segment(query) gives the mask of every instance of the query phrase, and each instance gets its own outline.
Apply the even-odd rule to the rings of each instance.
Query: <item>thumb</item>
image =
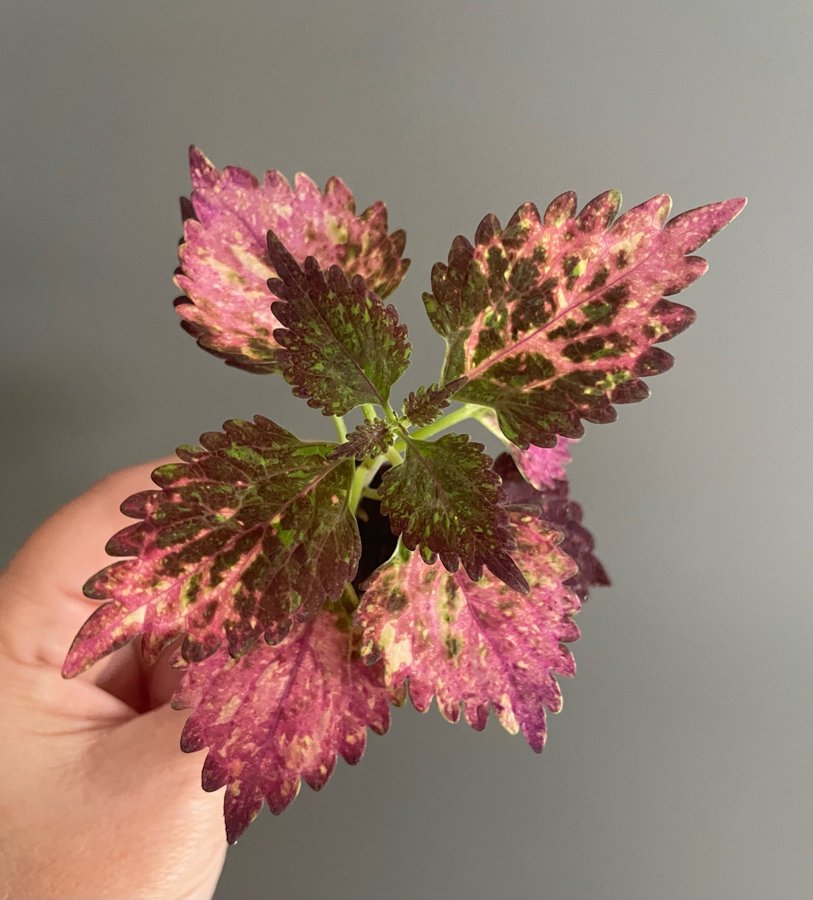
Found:
[[[154,773],[159,782],[166,779],[167,783],[187,782],[200,792],[200,772],[205,753],[185,753],[180,750],[180,738],[183,727],[190,714],[190,710],[176,710],[166,703],[151,710],[124,721],[109,729],[104,737],[116,769],[125,768],[132,771],[149,772],[151,781]]]
[[[130,838],[128,857],[151,867],[152,878],[162,885],[162,896],[204,897],[212,895],[224,862],[227,847],[223,818],[223,790],[206,794],[201,787],[201,768],[206,752],[184,753],[179,748],[180,734],[189,712],[174,710],[166,704],[98,733],[93,753],[95,766],[94,779],[108,801],[105,820]]]

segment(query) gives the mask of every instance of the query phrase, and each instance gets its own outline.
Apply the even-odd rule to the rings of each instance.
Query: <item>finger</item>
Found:
[[[223,864],[226,848],[223,814],[223,790],[208,794],[201,789],[201,767],[206,753],[182,753],[179,748],[180,734],[189,713],[164,706],[98,733],[88,753],[96,796],[105,798],[104,818],[108,830],[112,827],[129,836],[126,851],[120,865],[127,866],[130,861],[149,868],[161,887],[161,896],[211,896]]]
[[[226,848],[223,818],[223,790],[207,794],[201,787],[201,773],[205,752],[185,753],[180,751],[179,744],[182,730],[190,711],[173,709],[167,704],[116,726],[104,735],[101,757],[107,760],[111,770],[111,775],[118,787],[122,787],[122,773],[127,771],[129,777],[143,778],[148,773],[150,788],[155,797],[155,807],[162,809],[162,825],[173,835],[186,834],[192,823],[199,841],[205,841],[211,851],[207,856],[213,864],[213,874],[219,874]],[[174,822],[168,808],[171,804],[178,812],[178,821]]]
[[[149,709],[153,710],[166,704],[171,700],[183,677],[184,669],[171,666],[170,661],[177,653],[184,638],[179,638],[170,645],[161,655],[154,665],[147,665],[139,653],[143,670]]]

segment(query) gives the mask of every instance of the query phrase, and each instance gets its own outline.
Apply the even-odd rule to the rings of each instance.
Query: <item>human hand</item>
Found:
[[[186,716],[166,704],[180,676],[168,666],[166,653],[153,668],[144,666],[136,641],[72,681],[63,680],[60,669],[73,636],[97,604],[81,595],[83,581],[110,561],[103,549],[108,536],[131,522],[117,511],[121,499],[150,486],[151,466],[137,466],[112,475],[54,515],[35,532],[0,577],[0,773],[0,898],[57,898],[209,898],[213,895],[226,855],[221,792],[206,795],[200,787],[201,755],[180,753],[178,743]]]

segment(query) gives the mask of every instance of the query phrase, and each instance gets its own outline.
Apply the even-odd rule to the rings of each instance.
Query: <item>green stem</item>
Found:
[[[399,451],[392,445],[386,452],[386,457],[393,467],[401,465],[403,461],[403,459]]]
[[[360,601],[357,593],[352,585],[349,581],[344,583],[343,599],[346,600],[350,607],[350,612],[354,611],[358,608]]]
[[[483,427],[496,437],[504,444],[507,449],[513,446],[511,441],[506,437],[494,419],[487,419],[484,417],[479,417],[478,419]]]
[[[351,484],[348,496],[348,506],[351,514],[355,515],[365,486],[365,478],[369,470],[366,462],[356,468]]]
[[[369,486],[382,463],[386,460],[393,466],[400,465],[403,461],[401,455],[394,447],[390,447],[385,454],[364,461],[355,469],[348,496],[348,507],[354,515],[363,496],[372,496],[375,492],[369,491]],[[386,403],[384,409],[387,422],[404,432],[398,423],[398,418],[390,405]],[[361,407],[365,418],[368,422],[378,418],[373,404],[362,404]],[[341,420],[343,426],[345,421]]]
[[[358,466],[355,471],[348,496],[348,505],[352,514],[355,515],[359,504],[365,490],[373,479],[384,458],[383,456],[377,456],[379,457],[367,459]]]
[[[465,404],[460,407],[442,416],[434,422],[428,425],[411,432],[410,437],[417,439],[425,439],[462,421],[469,419],[478,419],[486,410],[477,404]],[[399,439],[394,446],[399,450],[404,450],[405,442]]]
[[[412,437],[418,439],[424,439],[467,419],[476,419],[484,413],[484,408],[475,404],[465,404],[460,407],[446,414],[431,424],[418,429],[411,434]]]
[[[332,418],[340,442],[345,442],[347,434],[347,429],[345,421],[343,417],[334,415]]]
[[[399,421],[398,417],[391,405],[387,402],[384,408],[386,421],[391,425],[396,425]]]

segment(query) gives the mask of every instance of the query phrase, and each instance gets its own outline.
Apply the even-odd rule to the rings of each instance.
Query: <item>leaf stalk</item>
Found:
[[[341,416],[334,415],[332,418],[340,443],[346,442],[347,434],[347,427],[344,418]]]
[[[410,437],[417,439],[426,439],[467,419],[477,419],[487,411],[477,404],[465,404],[438,418],[435,422],[411,432]],[[403,450],[406,443],[400,439],[395,442],[396,449]]]

